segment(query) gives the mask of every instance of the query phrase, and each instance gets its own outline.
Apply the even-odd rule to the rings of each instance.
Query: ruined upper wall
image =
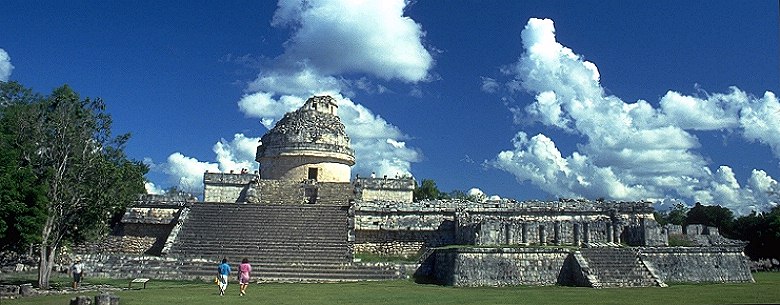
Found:
[[[413,178],[361,178],[359,177],[352,181],[358,199],[364,201],[389,201],[405,203],[411,203],[413,200],[413,194],[416,184]]]
[[[247,173],[212,173],[206,172],[204,175],[204,202],[222,202],[231,203],[245,201],[244,197],[251,183],[259,179],[258,175]]]

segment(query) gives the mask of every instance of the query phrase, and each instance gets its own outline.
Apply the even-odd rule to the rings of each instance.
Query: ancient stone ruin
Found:
[[[652,206],[647,202],[611,202],[580,200],[537,201],[433,201],[413,202],[412,195],[416,182],[410,177],[394,178],[352,177],[351,170],[355,157],[343,125],[338,117],[336,100],[327,96],[311,97],[300,109],[288,114],[263,136],[256,152],[261,171],[253,173],[204,173],[204,200],[200,202],[188,198],[142,197],[135,206],[128,209],[116,234],[101,245],[81,248],[91,275],[118,277],[139,277],[163,279],[211,279],[216,262],[224,258],[234,263],[247,257],[254,266],[254,277],[262,281],[318,281],[379,280],[413,276],[419,281],[459,286],[506,285],[568,285],[594,287],[663,286],[668,282],[753,282],[746,257],[743,253],[744,243],[719,236],[716,228],[690,227],[684,233],[680,227],[662,227],[654,220]],[[355,260],[355,253],[412,258],[411,263],[366,263]],[[669,236],[689,238],[692,247],[668,247]]]

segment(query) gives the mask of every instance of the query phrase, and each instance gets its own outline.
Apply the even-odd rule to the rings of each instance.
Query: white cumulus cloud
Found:
[[[0,81],[8,81],[9,78],[14,67],[11,63],[9,54],[4,50],[4,49],[0,48]]]
[[[326,1],[280,0],[270,25],[291,31],[291,36],[284,44],[284,53],[270,60],[253,82],[249,82],[243,96],[238,102],[239,109],[246,117],[258,118],[265,128],[270,129],[285,113],[298,109],[311,95],[330,95],[338,100],[339,114],[351,139],[351,143],[356,155],[356,164],[352,171],[365,175],[372,172],[382,175],[410,175],[411,163],[419,160],[419,150],[407,146],[405,142],[409,137],[393,125],[364,106],[350,99],[353,89],[380,94],[389,91],[383,84],[375,84],[370,77],[388,81],[398,81],[412,85],[429,79],[429,71],[434,65],[433,58],[423,44],[425,34],[420,25],[403,13],[408,2],[403,0],[373,1],[352,1],[330,0]],[[202,190],[202,176],[204,171],[222,171],[257,168],[254,156],[258,140],[237,133],[231,141],[221,140],[213,146],[217,162],[206,162],[178,153],[172,154],[165,164],[157,166],[169,175],[172,184],[195,193]],[[351,75],[362,74],[356,79],[343,78],[344,74]]]
[[[351,144],[356,154],[356,164],[353,170],[364,175],[371,172],[390,176],[410,174],[411,163],[419,160],[419,152],[405,143],[408,136],[380,116],[348,97],[353,87],[368,92],[387,92],[386,87],[375,84],[364,76],[354,80],[344,79],[340,74],[360,73],[386,80],[397,80],[409,83],[425,81],[434,62],[430,54],[423,45],[424,33],[420,25],[410,18],[403,15],[407,1],[395,0],[391,1],[280,1],[272,22],[274,26],[291,29],[293,33],[284,46],[285,50],[283,54],[274,59],[273,67],[262,73],[248,85],[247,92],[239,102],[239,107],[246,116],[259,119],[268,130],[286,113],[300,107],[308,97],[315,95],[330,95],[337,99],[339,106],[339,115],[351,139]]]
[[[758,99],[734,87],[726,94],[707,94],[703,97],[686,95],[671,91],[661,98],[657,108],[645,100],[628,103],[615,96],[607,95],[600,83],[600,75],[596,66],[557,41],[553,21],[548,19],[530,19],[521,34],[524,49],[519,61],[501,68],[509,78],[502,84],[508,93],[527,92],[534,96],[534,101],[524,107],[510,105],[516,116],[524,116],[543,125],[575,134],[585,139],[570,156],[563,156],[552,139],[542,133],[529,138],[525,132],[519,132],[513,141],[514,149],[500,152],[489,164],[511,173],[521,182],[528,181],[555,196],[617,199],[622,200],[667,200],[676,198],[699,201],[705,204],[718,204],[743,212],[751,208],[764,209],[777,204],[776,182],[763,171],[754,171],[747,184],[741,186],[730,166],[721,166],[713,173],[706,157],[702,155],[698,138],[690,131],[734,131],[748,140],[762,143],[771,147],[776,157],[780,157],[780,105],[775,95],[769,91]]]
[[[407,1],[401,0],[370,1],[332,0],[315,1],[295,0],[283,0],[278,2],[278,8],[271,24],[278,27],[294,29],[294,34],[285,44],[285,54],[279,59],[288,62],[299,62],[303,59],[320,73],[326,75],[332,75],[355,72],[371,74],[384,79],[397,79],[410,82],[416,82],[424,79],[433,64],[433,59],[422,43],[424,33],[421,26],[409,17],[404,16],[404,11]]]
[[[162,172],[168,176],[167,184],[174,186],[178,189],[196,195],[203,194],[203,176],[205,172],[228,172],[233,171],[238,173],[242,168],[252,172],[258,169],[258,164],[254,161],[256,149],[260,138],[247,137],[243,134],[237,132],[231,140],[222,139],[213,145],[212,150],[216,157],[216,162],[201,161],[196,158],[187,156],[179,152],[171,154],[163,164],[154,164],[152,160],[145,159],[145,163],[149,164],[152,171]],[[159,186],[153,185],[147,185],[147,192],[154,193],[159,193]]]

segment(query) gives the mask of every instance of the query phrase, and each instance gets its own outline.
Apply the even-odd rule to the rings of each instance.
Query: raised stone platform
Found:
[[[419,279],[431,279],[438,284],[456,286],[564,285],[591,287],[597,288],[620,287],[666,286],[665,282],[710,282],[717,283],[753,281],[746,258],[739,247],[705,247],[667,248],[635,247],[614,248],[610,247],[589,249],[532,247],[528,248],[490,247],[479,248],[467,247],[436,248],[423,262],[415,276]]]

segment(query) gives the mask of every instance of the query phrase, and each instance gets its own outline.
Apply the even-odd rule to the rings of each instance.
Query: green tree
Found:
[[[687,215],[689,209],[682,203],[676,203],[673,208],[665,212],[655,212],[654,215],[659,224],[663,225],[670,224],[679,225],[683,225],[686,219]]]
[[[124,146],[129,138],[127,134],[113,137],[111,133],[111,117],[105,111],[105,105],[101,99],[80,99],[78,95],[66,85],[57,89],[49,96],[39,99],[11,101],[13,111],[4,111],[2,119],[4,145],[10,145],[17,153],[18,162],[30,170],[36,183],[45,189],[45,199],[39,217],[44,220],[38,228],[39,269],[38,286],[44,288],[49,287],[49,280],[58,248],[65,242],[78,242],[92,239],[105,234],[127,205],[138,194],[144,192],[144,175],[149,169],[140,162],[129,160],[124,153]]]
[[[685,224],[699,224],[716,227],[725,233],[730,232],[734,219],[733,212],[727,208],[719,206],[706,206],[697,202],[687,213]]]
[[[443,198],[444,194],[440,191],[436,185],[435,181],[431,179],[423,179],[420,186],[416,187],[413,193],[413,197],[414,201],[427,200],[432,200],[439,199]]]
[[[754,260],[766,258],[771,258],[780,259],[780,250],[777,246],[780,242],[780,206],[776,206],[766,213],[756,213],[755,211],[748,215],[742,216],[734,220],[732,232],[733,238],[749,242],[745,249],[745,253]]]
[[[15,132],[18,127],[13,118],[20,116],[26,105],[41,98],[30,90],[14,82],[0,82],[0,251],[5,250],[19,251],[39,242],[40,238],[40,228],[45,220],[44,214],[46,200],[45,196],[46,192],[44,185],[38,183],[37,178],[30,163],[22,158],[22,153],[17,144],[19,140]]]

